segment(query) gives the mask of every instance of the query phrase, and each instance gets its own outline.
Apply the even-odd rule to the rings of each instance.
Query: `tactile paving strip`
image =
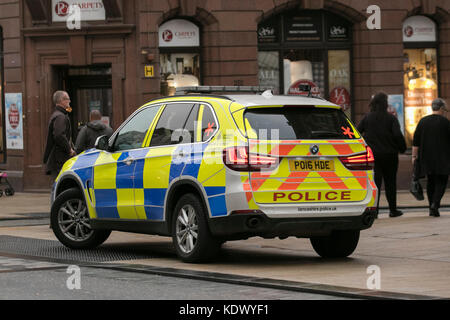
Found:
[[[148,259],[153,257],[143,252],[143,248],[138,248],[134,249],[128,245],[125,249],[115,246],[110,246],[104,245],[95,249],[83,250],[74,250],[66,247],[57,241],[18,237],[2,235],[0,238],[0,252],[29,256],[55,259],[69,261],[92,262],[103,262],[142,259]]]

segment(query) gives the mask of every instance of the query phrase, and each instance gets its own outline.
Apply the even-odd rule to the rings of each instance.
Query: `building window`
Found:
[[[412,138],[417,125],[421,118],[432,113],[431,106],[432,101],[437,98],[439,93],[437,51],[436,25],[430,18],[423,16],[412,16],[404,21],[403,26],[404,58],[404,97],[405,119],[405,135],[408,146],[412,145]]]
[[[4,114],[5,116],[4,97],[4,76],[3,53],[3,38],[2,29],[0,26],[0,163],[6,162],[6,146],[5,123],[5,119]]]
[[[287,94],[299,94],[303,95],[308,94],[299,90],[307,83],[311,86],[311,94],[323,97],[341,106],[348,116],[351,117],[351,71],[350,67],[351,43],[351,23],[342,17],[324,11],[304,10],[303,11],[284,13],[271,17],[261,22],[258,26],[258,40],[259,52],[258,56],[259,70],[259,85],[272,86],[276,93]]]
[[[182,19],[173,19],[162,24],[159,28],[160,71],[161,81],[161,95],[173,95],[177,87],[192,86],[198,86],[201,81],[200,58],[200,50],[199,27],[190,21]]]

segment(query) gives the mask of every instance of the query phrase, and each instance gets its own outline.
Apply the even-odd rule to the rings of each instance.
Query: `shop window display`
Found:
[[[169,53],[165,54],[160,54],[161,86],[161,95],[173,95],[177,87],[190,86],[199,86],[200,70],[199,55],[194,53],[182,53],[178,54],[174,53]]]
[[[292,95],[308,95],[319,96],[340,105],[350,119],[352,115],[351,100],[351,71],[350,67],[351,45],[351,23],[342,17],[325,11],[301,10],[297,12],[288,12],[275,15],[260,23],[257,31],[259,47],[258,61],[259,69],[259,84],[273,87],[276,93]],[[311,93],[301,91],[305,84],[310,85]]]
[[[425,49],[404,49],[404,90],[405,112],[405,116],[406,138],[409,146],[411,146],[412,138],[416,127],[421,118],[432,113],[431,106],[432,101],[438,97],[438,75],[436,49],[431,48]]]

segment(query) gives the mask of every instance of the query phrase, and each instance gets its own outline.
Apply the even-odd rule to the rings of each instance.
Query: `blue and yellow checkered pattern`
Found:
[[[189,176],[200,182],[203,186],[207,196],[212,217],[227,215],[225,196],[225,170],[219,161],[205,164],[204,154],[208,152],[208,144],[201,144],[201,148],[197,150],[190,145],[170,146],[138,149],[124,152],[112,153],[97,150],[85,153],[74,159],[65,170],[72,170],[80,179],[85,189],[86,199],[91,199],[91,204],[87,204],[92,218],[143,220],[149,220],[160,221],[164,220],[164,208],[167,191],[173,180],[183,176]],[[176,156],[183,150],[182,158]]]

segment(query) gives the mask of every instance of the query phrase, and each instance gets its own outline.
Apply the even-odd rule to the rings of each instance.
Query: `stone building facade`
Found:
[[[69,91],[74,109],[71,115],[75,139],[77,127],[88,121],[89,110],[98,109],[114,129],[138,107],[150,99],[173,92],[174,87],[184,84],[217,85],[273,85],[279,93],[295,91],[299,80],[308,80],[322,96],[343,105],[348,115],[357,123],[366,112],[371,95],[381,90],[400,99],[400,109],[406,137],[423,110],[413,114],[413,107],[425,103],[414,100],[421,93],[424,101],[438,95],[450,101],[450,1],[446,0],[203,0],[65,0],[0,0],[0,52],[1,98],[0,171],[6,171],[17,190],[49,190],[52,181],[43,173],[42,155],[45,147],[48,119],[52,111],[52,93],[60,88]],[[399,187],[406,187],[409,181],[410,163],[408,156],[402,156],[399,175]],[[374,4],[378,6],[380,15],[367,9]],[[80,8],[71,12],[71,3]]]

